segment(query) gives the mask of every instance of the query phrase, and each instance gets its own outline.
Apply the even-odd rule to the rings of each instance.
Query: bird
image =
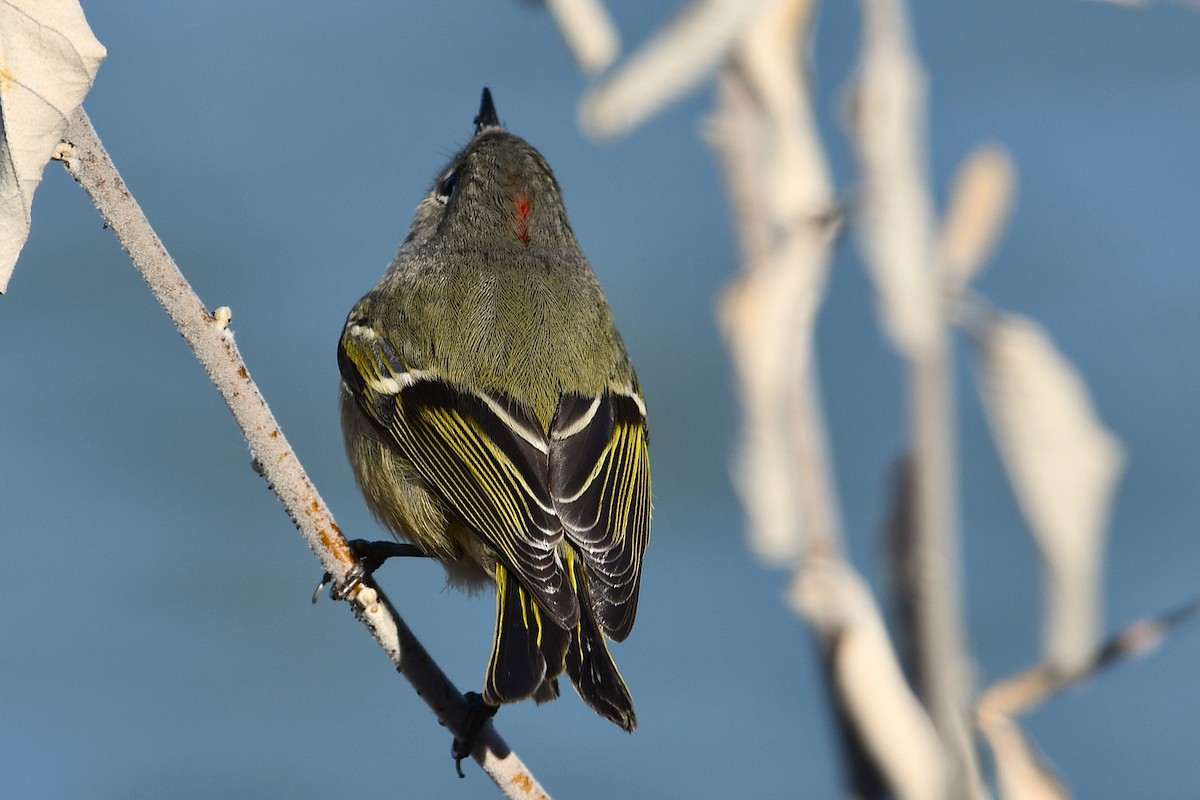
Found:
[[[570,225],[558,181],[541,153],[501,125],[490,90],[484,87],[472,138],[439,174],[416,210],[407,236],[383,277],[349,312],[338,345],[341,420],[348,459],[370,511],[395,538],[445,566],[449,585],[496,590],[495,634],[480,697],[489,715],[502,705],[531,698],[539,704],[559,697],[559,678],[565,673],[586,705],[631,734],[638,725],[632,695],[609,650],[608,641],[624,641],[634,625],[652,512],[647,411],[643,392],[601,286]],[[466,754],[456,740],[456,761]]]

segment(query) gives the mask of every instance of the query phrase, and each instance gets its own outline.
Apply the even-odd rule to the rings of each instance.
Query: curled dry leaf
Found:
[[[660,109],[696,86],[726,57],[733,44],[761,6],[781,0],[695,0],[666,29],[630,58],[612,75],[586,94],[580,107],[580,125],[588,135],[598,138],[610,138],[626,134]]]
[[[1016,722],[1004,716],[997,716],[981,721],[981,728],[992,750],[995,762],[999,793],[1002,800],[1069,800],[1069,792]]]
[[[864,260],[875,284],[884,327],[894,344],[906,357],[914,358],[928,351],[938,335],[940,312],[935,279],[933,237],[934,216],[927,175],[924,126],[927,79],[914,54],[902,6],[889,0],[875,0],[864,4],[864,35],[863,56],[852,102],[852,131],[861,171],[860,236]]]
[[[1112,496],[1124,460],[1118,440],[1100,423],[1083,381],[1038,324],[1019,315],[1002,314],[990,321],[978,334],[979,371],[985,405],[994,438],[1018,500],[1039,547],[1046,568],[1048,615],[1045,637],[1046,660],[1055,668],[1069,672],[1085,666],[1095,647],[1100,629],[1100,582],[1105,530]]]
[[[748,26],[733,55],[733,68],[744,77],[766,120],[766,139],[761,149],[763,177],[754,186],[755,191],[763,195],[770,221],[785,235],[794,225],[828,216],[835,211],[835,195],[815,116],[810,75],[798,66],[797,54],[801,53],[815,23],[816,0],[780,0],[764,7]]]
[[[723,294],[719,318],[738,376],[745,422],[733,479],[749,518],[749,540],[756,553],[766,561],[785,565],[801,555],[805,549],[804,511],[801,507],[803,471],[791,432],[796,424],[794,392],[808,367],[815,316],[823,288],[825,249],[828,235],[814,228],[808,236],[797,235],[789,238],[782,251],[761,269],[747,272]]]
[[[749,536],[753,550],[768,562],[791,563],[808,548],[836,550],[836,514],[829,484],[819,410],[810,381],[811,338],[837,227],[832,210],[835,202],[803,75],[796,60],[813,9],[808,0],[779,0],[762,6],[760,14],[746,26],[718,80],[718,108],[708,126],[707,137],[722,160],[742,243],[743,272],[722,296],[719,317],[737,375],[745,419],[733,479],[750,522]],[[762,186],[788,187],[786,191],[763,191]]]
[[[29,234],[32,199],[46,164],[58,145],[71,116],[89,90],[107,51],[92,34],[77,0],[0,0],[0,186],[0,293],[5,291],[18,257]]]
[[[911,691],[901,671],[871,592],[860,576],[845,562],[833,559],[812,562],[799,571],[791,589],[790,601],[795,611],[807,619],[827,645],[831,660],[831,674],[839,701],[872,758],[898,799],[927,800],[945,797],[946,763],[940,739],[931,719]]]

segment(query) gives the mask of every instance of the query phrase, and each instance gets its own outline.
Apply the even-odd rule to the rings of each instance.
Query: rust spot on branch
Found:
[[[531,794],[534,790],[535,784],[531,776],[526,773],[520,773],[512,777],[511,783],[519,789],[523,794],[532,796]],[[540,800],[549,800],[548,796],[543,792],[539,791],[536,796]]]
[[[324,549],[333,554],[336,559],[343,564],[352,565],[355,563],[349,548],[338,530],[331,535],[330,531],[322,527],[316,531]]]

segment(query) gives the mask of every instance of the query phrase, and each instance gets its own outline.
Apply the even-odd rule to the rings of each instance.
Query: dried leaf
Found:
[[[941,742],[931,719],[910,689],[902,673],[874,599],[864,581],[844,561],[810,561],[798,574],[791,591],[791,604],[832,647],[831,672],[839,701],[859,738],[898,799],[925,800],[945,797],[946,761]]]
[[[982,730],[992,749],[996,767],[998,788],[1002,800],[1069,800],[1070,795],[1065,786],[1027,738],[1017,723],[1005,717],[994,717],[982,724]]]
[[[1010,213],[1015,190],[1016,174],[1011,157],[1005,149],[995,145],[985,145],[973,151],[960,168],[956,176],[941,233],[941,255],[948,276],[962,287],[977,277],[990,255]]]
[[[877,0],[865,5],[863,57],[853,98],[851,127],[861,171],[859,227],[863,258],[875,285],[884,328],[899,351],[911,359],[927,351],[938,336],[940,313],[938,283],[935,279],[933,237],[934,216],[927,175],[924,128],[927,81],[914,53],[902,6],[897,2]]]
[[[61,139],[71,115],[83,100],[106,53],[89,28],[77,0],[0,0],[0,217],[0,293],[5,291],[21,249],[29,234],[32,199],[44,169]]]
[[[580,68],[589,73],[598,73],[607,68],[616,57],[620,49],[620,37],[602,0],[546,0],[548,9],[554,17],[567,44]]]
[[[749,519],[748,537],[755,552],[770,563],[792,563],[804,551],[805,539],[802,481],[804,474],[794,434],[797,421],[793,394],[808,368],[815,315],[822,295],[829,233],[814,228],[800,229],[784,243],[783,250],[759,270],[747,271],[723,294],[719,317],[738,377],[745,420],[733,480]]]
[[[833,194],[811,111],[804,75],[795,64],[813,7],[808,0],[784,0],[764,7],[739,40],[718,82],[718,108],[708,125],[708,137],[723,162],[742,241],[743,273],[722,297],[718,316],[737,371],[744,422],[733,479],[749,520],[749,537],[756,554],[773,563],[790,564],[807,549],[836,550],[836,512],[829,481],[820,409],[812,387],[811,336],[838,227]],[[786,187],[784,191],[769,191],[764,186]]]
[[[1046,659],[1055,668],[1070,671],[1084,667],[1097,644],[1100,628],[1101,567],[1105,532],[1112,495],[1124,461],[1118,440],[1099,421],[1083,381],[1036,322],[1007,313],[996,317],[979,332],[978,349],[983,395],[994,437],[1014,489],[1046,566],[1048,615],[1045,637]]]
[[[802,53],[816,23],[816,0],[783,0],[764,8],[751,22],[736,48],[729,72],[744,76],[767,123],[765,140],[760,149],[763,176],[752,188],[764,198],[771,223],[784,233],[801,221],[828,216],[835,211],[834,190],[815,115],[812,80],[807,68],[798,65],[797,54]]]
[[[746,26],[764,5],[781,0],[696,0],[668,26],[637,53],[630,57],[618,71],[586,94],[580,106],[580,124],[588,135],[599,138],[615,137],[627,133],[664,106],[674,101],[700,83],[725,57]]]

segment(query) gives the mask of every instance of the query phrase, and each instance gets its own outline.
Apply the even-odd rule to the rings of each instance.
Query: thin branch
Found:
[[[1051,660],[996,683],[982,695],[975,707],[975,722],[992,749],[1002,798],[1019,800],[1065,800],[1070,796],[1067,787],[1022,730],[1016,719],[1063,691],[1093,677],[1100,671],[1130,658],[1142,655],[1157,647],[1174,628],[1200,615],[1200,598],[1156,617],[1136,621],[1094,651],[1080,668],[1064,671]]]
[[[295,455],[253,381],[227,326],[230,316],[228,308],[211,315],[185,279],[121,179],[85,112],[80,107],[70,121],[64,143],[55,155],[86,192],[201,363],[232,412],[247,441],[256,465],[326,570],[340,585],[356,562],[339,528]],[[348,599],[355,614],[449,731],[462,737],[467,708],[461,694],[430,657],[378,587],[369,581],[356,587]],[[479,735],[473,757],[508,798],[526,800],[549,797],[489,723]]]
[[[1013,718],[1026,714],[1052,697],[1091,678],[1101,671],[1128,659],[1144,655],[1158,647],[1173,629],[1200,616],[1200,598],[1157,616],[1138,620],[1119,632],[1094,651],[1092,657],[1079,669],[1067,672],[1055,668],[1050,664],[1041,664],[998,682],[985,691],[976,705],[976,719],[982,727],[990,719],[997,716]]]

